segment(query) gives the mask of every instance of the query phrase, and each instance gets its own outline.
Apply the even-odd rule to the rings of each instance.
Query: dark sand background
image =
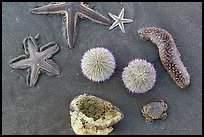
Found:
[[[72,51],[67,47],[66,41],[62,34],[62,16],[54,15],[50,16],[42,15],[33,15],[29,13],[29,9],[47,4],[48,3],[3,3],[2,12],[2,88],[2,134],[74,134],[70,125],[69,104],[74,97],[80,94],[85,93],[95,95],[109,101],[118,107],[123,111],[125,118],[113,127],[112,135],[137,134],[135,135],[147,134],[145,135],[166,134],[202,134],[202,69],[202,20],[202,3],[142,3],[138,2],[132,3],[125,3],[115,2],[109,3],[89,2],[90,7],[94,7],[100,13],[107,17],[109,12],[113,14],[118,15],[123,7],[125,8],[125,18],[135,19],[133,23],[125,24],[126,33],[124,35],[118,27],[111,31],[108,30],[109,26],[100,25],[87,19],[81,19],[77,25],[77,39],[75,47]],[[26,75],[26,71],[14,69],[13,71],[9,66],[9,60],[24,53],[22,46],[23,39],[28,36],[35,36],[38,32],[41,36],[39,42],[40,46],[54,40],[60,47],[60,51],[54,57],[55,62],[61,67],[61,75],[54,77],[49,76],[45,74],[41,75],[35,87],[28,88],[25,83]],[[138,28],[148,26],[155,26],[163,28],[171,33],[182,56],[181,57],[183,62],[191,76],[191,83],[189,87],[183,90],[176,85],[164,69],[159,58],[157,48],[147,41],[140,39],[137,33]],[[105,47],[111,51],[117,60],[117,67],[113,76],[107,81],[99,84],[91,82],[83,76],[80,66],[80,61],[84,52],[97,46],[101,47]],[[157,71],[157,79],[155,87],[150,91],[142,95],[132,94],[125,88],[121,79],[121,73],[128,63],[135,58],[143,58],[154,64]],[[163,121],[155,121],[150,125],[145,122],[140,110],[144,104],[162,99],[169,105],[167,120]]]

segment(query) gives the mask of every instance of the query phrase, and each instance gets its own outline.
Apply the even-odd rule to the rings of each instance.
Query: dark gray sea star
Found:
[[[10,60],[10,67],[13,68],[26,69],[28,70],[27,85],[30,86],[34,86],[36,83],[41,72],[46,72],[46,74],[51,75],[58,75],[60,74],[60,70],[58,65],[52,60],[51,59],[53,55],[59,51],[59,46],[53,42],[50,42],[43,46],[38,50],[38,48],[36,42],[36,38],[30,37],[26,37],[23,41],[23,49],[24,47],[25,54],[21,55],[20,56]]]
[[[54,14],[58,13],[65,14],[64,20],[65,20],[66,31],[66,35],[65,36],[68,42],[69,48],[73,50],[76,37],[76,26],[77,18],[78,16],[83,17],[85,17],[95,22],[97,22],[106,25],[110,25],[111,23],[111,21],[107,18],[98,13],[87,6],[82,2],[58,2],[56,3],[51,3],[47,5],[41,7],[35,8],[30,10],[31,13],[38,14]]]

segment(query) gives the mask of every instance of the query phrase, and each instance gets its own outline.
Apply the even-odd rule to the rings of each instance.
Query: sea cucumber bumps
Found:
[[[115,106],[113,105],[109,102],[100,98],[96,97],[92,95],[83,94],[76,97],[71,101],[70,105],[71,125],[74,131],[77,135],[106,135],[110,133],[113,129],[112,126],[124,118],[124,114]]]
[[[153,65],[145,60],[143,59],[135,59],[129,63],[127,67],[125,67],[122,73],[122,78],[124,85],[128,88],[130,92],[135,93],[144,93],[153,88],[154,85],[156,81],[156,71]]]
[[[146,27],[138,30],[138,32],[139,36],[148,40],[149,40],[157,46],[159,53],[160,59],[164,67],[171,77],[180,88],[186,88],[190,83],[190,75],[187,70],[182,61],[181,60],[181,55],[177,47],[171,34],[165,30],[160,28],[154,27]]]
[[[115,67],[116,65],[114,57],[110,51],[104,48],[96,47],[98,48],[93,48],[84,53],[83,57],[81,61],[81,66],[83,74],[89,79],[95,82],[99,82],[104,81],[110,78],[110,77],[114,72]]]

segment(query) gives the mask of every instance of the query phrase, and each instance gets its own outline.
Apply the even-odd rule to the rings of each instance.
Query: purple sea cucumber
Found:
[[[138,30],[138,33],[140,36],[141,37],[151,41],[152,43],[156,44],[157,48],[158,48],[159,52],[160,59],[164,67],[167,71],[171,77],[176,83],[180,88],[186,88],[190,83],[190,76],[186,68],[181,60],[180,56],[181,56],[177,48],[173,38],[170,33],[163,29],[155,27],[146,27]]]

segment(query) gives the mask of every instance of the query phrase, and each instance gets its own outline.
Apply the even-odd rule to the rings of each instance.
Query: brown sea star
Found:
[[[76,26],[77,18],[78,16],[83,17],[85,17],[95,22],[97,22],[106,25],[110,25],[111,23],[111,21],[105,17],[93,10],[87,6],[82,2],[59,2],[55,3],[52,3],[41,7],[35,8],[30,10],[31,13],[38,14],[54,14],[58,13],[65,14],[65,20],[66,32],[65,36],[68,42],[70,49],[73,49],[74,47],[75,42],[76,38]]]
[[[11,68],[28,69],[27,85],[30,86],[30,87],[35,85],[38,79],[40,73],[44,71],[48,74],[51,75],[58,75],[60,74],[60,70],[58,65],[52,60],[49,58],[52,58],[53,55],[59,51],[59,46],[53,42],[50,42],[45,45],[38,50],[38,48],[36,44],[36,40],[37,36],[35,39],[32,37],[26,37],[23,41],[23,47],[25,52],[26,53],[22,55],[11,60],[10,61],[10,66]]]

